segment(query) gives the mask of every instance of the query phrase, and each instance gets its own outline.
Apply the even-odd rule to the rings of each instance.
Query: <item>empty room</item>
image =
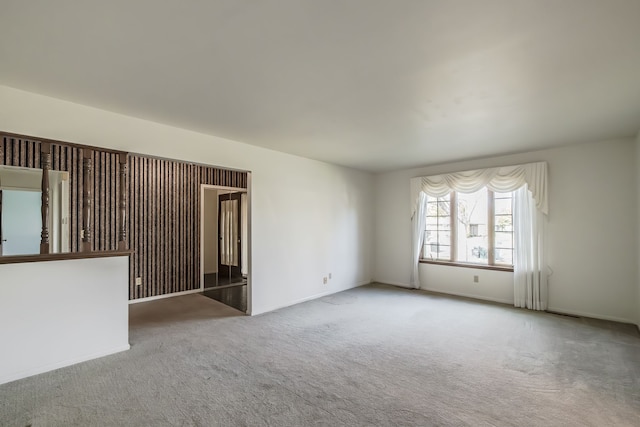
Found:
[[[0,426],[640,426],[640,2],[636,0],[334,0],[88,1],[0,0]]]

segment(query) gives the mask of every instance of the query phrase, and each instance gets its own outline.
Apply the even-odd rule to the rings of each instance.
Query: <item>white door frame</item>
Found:
[[[251,174],[247,172],[247,188],[242,188],[204,184],[200,184],[200,274],[200,292],[204,291],[204,225],[204,195],[206,190],[229,190],[237,192],[246,192],[247,196],[246,200],[247,208],[247,241],[242,243],[247,246],[247,310],[246,314],[251,315],[252,309],[252,269],[251,232],[252,228],[251,223]]]

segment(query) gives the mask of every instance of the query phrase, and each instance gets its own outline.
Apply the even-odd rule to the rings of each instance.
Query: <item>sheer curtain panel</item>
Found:
[[[411,288],[420,289],[419,270],[418,271],[420,257],[424,240],[426,221],[426,215],[427,197],[424,192],[420,192],[418,197],[417,204],[414,214],[412,217],[412,269],[410,281]]]

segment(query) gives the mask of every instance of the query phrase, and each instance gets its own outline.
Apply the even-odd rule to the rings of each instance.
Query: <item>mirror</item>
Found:
[[[0,165],[0,256],[39,254],[42,227],[41,202],[42,170],[30,168]],[[70,241],[69,218],[69,172],[49,170],[49,236],[51,253],[69,252]]]

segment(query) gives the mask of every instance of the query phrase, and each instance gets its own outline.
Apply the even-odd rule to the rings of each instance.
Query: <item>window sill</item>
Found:
[[[419,263],[430,264],[460,267],[467,268],[488,270],[510,272],[514,271],[513,267],[503,266],[489,265],[475,264],[454,262],[444,261],[435,261],[424,259],[420,259]]]

